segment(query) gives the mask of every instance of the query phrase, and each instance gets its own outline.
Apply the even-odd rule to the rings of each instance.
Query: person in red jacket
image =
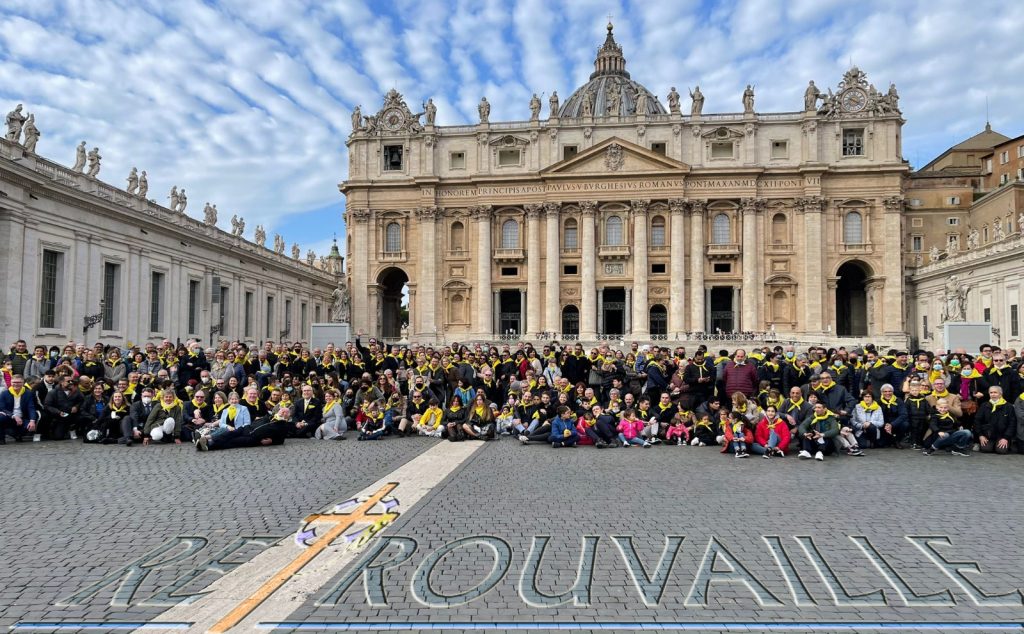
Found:
[[[789,445],[791,437],[789,427],[785,419],[778,416],[777,410],[774,406],[770,405],[765,408],[764,415],[758,422],[754,432],[754,442],[751,448],[752,452],[762,456],[767,459],[773,457],[784,457]]]
[[[723,382],[726,395],[731,395],[738,391],[743,393],[749,399],[753,399],[756,395],[759,381],[757,371],[753,364],[748,363],[745,350],[737,349],[734,355],[733,361],[727,363],[723,372]]]

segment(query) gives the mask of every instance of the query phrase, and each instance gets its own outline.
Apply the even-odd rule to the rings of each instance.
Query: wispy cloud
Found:
[[[699,83],[707,98],[705,112],[738,111],[744,85],[756,85],[758,111],[785,111],[799,108],[806,80],[833,87],[852,60],[882,89],[896,82],[907,123],[904,135],[906,157],[919,164],[983,127],[987,97],[993,126],[1007,134],[1021,133],[1024,57],[1016,45],[1024,4],[984,0],[907,0],[896,5],[878,0],[850,3],[839,0],[734,0],[709,4],[698,1],[576,0],[570,3],[485,0],[304,1],[189,0],[6,0],[0,7],[0,105],[26,104],[44,133],[38,150],[55,160],[70,163],[79,140],[102,148],[102,179],[119,186],[133,165],[149,172],[152,197],[162,200],[172,185],[187,188],[191,213],[200,215],[204,201],[216,202],[225,218],[234,213],[304,246],[327,250],[324,225],[335,225],[343,241],[337,183],[347,175],[346,138],[354,105],[373,113],[391,86],[403,92],[414,111],[429,96],[437,103],[439,124],[473,122],[481,95],[492,101],[492,120],[527,118],[530,94],[557,91],[564,101],[588,76],[610,12],[632,76],[664,99],[671,85],[682,91]]]

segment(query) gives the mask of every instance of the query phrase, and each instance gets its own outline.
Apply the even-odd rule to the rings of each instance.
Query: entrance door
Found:
[[[499,291],[499,334],[513,334],[518,335],[522,333],[521,327],[522,323],[522,300],[521,292],[517,289],[508,289]]]
[[[409,279],[405,272],[397,268],[389,268],[379,276],[380,296],[380,337],[389,340],[396,340],[400,338],[402,328],[409,323],[407,286]]]
[[[605,288],[603,291],[603,334],[612,335],[625,335],[625,313],[626,309],[624,288]]]
[[[578,308],[573,305],[568,305],[563,308],[562,315],[562,336],[579,336],[579,325],[580,317]]]
[[[732,287],[713,287],[710,292],[710,315],[711,319],[710,328],[710,332],[734,332],[735,316],[733,302],[734,292]]]
[[[839,336],[868,336],[866,280],[867,276],[863,267],[858,262],[847,262],[841,266],[837,272],[839,279],[836,290],[836,331]]]

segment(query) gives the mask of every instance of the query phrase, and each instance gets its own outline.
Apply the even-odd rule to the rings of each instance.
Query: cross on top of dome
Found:
[[[610,21],[607,25],[607,33],[605,42],[598,50],[595,62],[595,70],[590,77],[591,79],[603,75],[620,75],[628,78],[629,74],[625,69],[625,60],[622,54],[622,48],[617,43],[614,38],[613,31],[613,25]]]

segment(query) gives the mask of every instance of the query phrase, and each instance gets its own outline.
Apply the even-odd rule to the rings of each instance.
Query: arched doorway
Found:
[[[379,291],[380,319],[380,336],[384,339],[398,340],[401,336],[402,327],[409,323],[408,283],[409,279],[406,273],[398,268],[390,268],[383,270],[378,278]]]
[[[656,304],[650,307],[649,314],[649,331],[652,336],[665,336],[668,334],[667,325],[667,310],[665,306],[660,304]]]
[[[579,309],[574,305],[565,305],[562,311],[562,335],[579,336],[580,318]]]
[[[866,281],[869,276],[869,270],[866,264],[856,261],[843,263],[837,271],[838,281],[836,291],[836,331],[838,336],[868,336],[868,309],[867,302]]]

